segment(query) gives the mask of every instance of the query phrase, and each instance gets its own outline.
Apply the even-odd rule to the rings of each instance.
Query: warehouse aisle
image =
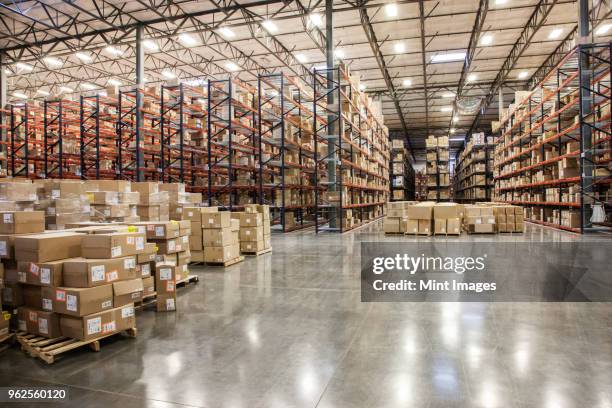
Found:
[[[361,303],[359,287],[359,241],[406,241],[414,239],[383,235],[380,222],[344,235],[315,235],[311,230],[273,236],[273,253],[238,264],[228,269],[196,268],[201,281],[178,292],[178,314],[142,313],[138,316],[139,337],[104,344],[100,353],[85,351],[69,356],[50,367],[26,357],[16,348],[0,355],[0,386],[65,384],[71,386],[72,407],[86,400],[89,407],[329,407],[607,407],[612,405],[612,304],[471,303]],[[508,236],[462,236],[460,240],[512,240],[557,241],[593,239],[528,224],[524,235]]]

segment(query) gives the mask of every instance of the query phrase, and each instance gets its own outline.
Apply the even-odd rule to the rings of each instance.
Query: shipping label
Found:
[[[50,284],[50,275],[51,273],[50,268],[41,268],[40,281],[41,284]]]
[[[111,248],[111,257],[113,257],[113,258],[121,256],[122,252],[122,247],[120,246],[116,246]]]
[[[104,309],[112,307],[112,301],[110,300],[108,300],[101,303],[101,308]]]
[[[36,322],[38,320],[38,316],[36,312],[32,311],[31,310],[28,314],[28,319],[32,322]]]
[[[123,319],[125,319],[134,316],[134,307],[130,306],[129,306],[122,308],[121,313]]]
[[[91,278],[92,282],[97,282],[106,280],[105,279],[105,265],[96,265],[91,267]]]
[[[176,301],[172,298],[168,298],[170,299],[166,299],[166,310],[168,310],[172,311],[176,309],[175,302]]]
[[[118,278],[118,271],[116,270],[114,270],[107,273],[106,278],[107,282],[111,282],[117,280]]]
[[[87,335],[96,334],[96,333],[100,333],[102,329],[102,326],[101,317],[94,317],[96,318],[91,318],[87,320]]]
[[[102,333],[106,334],[107,333],[111,333],[115,331],[116,331],[116,323],[113,319],[113,321],[109,322],[103,324]]]
[[[137,237],[136,240],[136,250],[139,251],[144,250],[145,246],[145,241],[144,237]]]
[[[174,280],[170,280],[172,281],[166,281],[166,292],[173,292],[175,289],[175,284]]]
[[[66,301],[66,292],[62,290],[56,290],[56,296],[55,294],[56,299],[54,300],[62,302]]]
[[[8,255],[7,252],[7,245],[6,241],[0,241],[0,256],[4,256]]]
[[[73,295],[67,295],[66,298],[66,309],[70,311],[77,312],[78,307],[77,296]]]
[[[43,310],[51,311],[52,309],[52,300],[47,298],[43,298],[42,301],[42,306]]]
[[[155,229],[155,236],[162,237],[166,234],[164,234],[165,229],[164,226],[156,226]]]
[[[171,280],[172,278],[172,269],[170,268],[162,268],[159,270],[160,280]]]
[[[38,319],[38,327],[39,333],[46,334],[48,334],[48,320],[45,318],[42,318]]]
[[[3,214],[3,222],[6,224],[12,224],[13,222],[13,214],[11,213],[7,213]]]

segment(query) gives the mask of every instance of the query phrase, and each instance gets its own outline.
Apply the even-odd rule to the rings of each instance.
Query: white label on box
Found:
[[[47,214],[53,216],[54,216],[56,212],[54,207],[48,207],[47,210]]]
[[[42,301],[42,306],[43,310],[46,310],[51,311],[52,309],[52,301],[51,299],[43,298]]]
[[[105,209],[104,211],[104,215],[106,216],[110,216],[110,211],[109,209]]]
[[[50,272],[51,274],[50,268],[41,268],[40,281],[41,284],[50,284]]]
[[[116,323],[113,319],[113,321],[106,323],[103,325],[102,330],[103,333],[111,333],[115,331],[116,331]]]
[[[134,316],[134,307],[130,306],[127,306],[121,309],[121,315],[123,319],[128,318]]]
[[[188,245],[189,243],[189,236],[184,236],[182,237],[183,243]]]
[[[183,272],[187,272],[188,268],[188,266],[186,265],[184,265],[182,266]]]
[[[27,325],[25,320],[19,320],[18,322],[18,326],[20,331],[27,331]]]
[[[6,256],[7,254],[7,245],[6,241],[0,241],[0,256]]]
[[[122,252],[122,250],[121,246],[116,246],[111,248],[111,256],[113,257],[117,257],[121,256]]]
[[[124,268],[127,269],[132,269],[136,267],[136,259],[132,257],[128,258],[127,257],[124,261]]]
[[[171,240],[167,242],[168,244],[168,250],[170,251],[174,251],[176,248],[176,244],[174,240]]]
[[[74,295],[67,295],[66,305],[66,309],[70,311],[76,312],[77,310],[77,297]]]
[[[136,226],[136,232],[141,233],[146,233],[146,229],[145,226]]]
[[[162,268],[159,270],[160,280],[168,280],[172,279],[172,269],[170,268]]]
[[[147,230],[150,231],[154,231],[155,227],[155,225],[151,224],[150,224],[146,226]]]
[[[150,264],[146,263],[148,264],[143,264],[141,267],[141,272],[142,276],[149,276],[151,272],[150,269]]]
[[[51,193],[51,197],[54,199],[56,199],[60,197],[60,190],[54,189]]]
[[[114,270],[107,273],[106,278],[107,282],[111,282],[117,280],[118,278],[118,272],[115,270]]]
[[[27,281],[27,277],[25,272],[18,272],[18,281],[22,283],[23,283]]]
[[[91,268],[91,276],[92,282],[104,281],[106,276],[105,269],[105,265],[96,265]]]
[[[250,232],[250,230],[246,230],[245,233],[245,235],[250,235],[251,230]]]
[[[175,211],[180,214],[181,212],[181,207],[177,207]]]
[[[173,281],[167,281],[166,284],[166,291],[169,292],[173,292],[175,289],[175,282]]]
[[[144,250],[145,244],[145,242],[144,237],[137,237],[136,240],[136,250],[139,251]]]
[[[175,310],[175,300],[172,298],[168,298],[170,299],[166,299],[166,310]]]
[[[38,320],[38,316],[36,312],[30,311],[28,317],[30,321],[35,322]]]
[[[164,236],[164,227],[162,226],[159,226],[155,227],[155,236]]]
[[[56,290],[56,301],[66,301],[66,292],[62,290]]]
[[[87,320],[87,335],[96,334],[96,333],[100,333],[102,329],[101,317],[96,317]]]
[[[13,222],[13,214],[11,213],[7,213],[3,214],[3,222],[6,224],[12,224]]]
[[[39,333],[46,334],[48,334],[48,320],[45,318],[42,318],[38,319],[38,327]]]
[[[112,306],[112,301],[110,300],[108,300],[101,303],[101,308],[104,309],[108,308]]]
[[[481,224],[482,222],[481,218],[476,218],[475,223],[477,224]]]
[[[130,245],[134,245],[135,241],[134,237],[132,236],[128,236],[127,239],[127,244]]]
[[[136,299],[140,297],[140,291],[136,291],[138,292],[134,292],[131,294],[131,298],[133,299]]]

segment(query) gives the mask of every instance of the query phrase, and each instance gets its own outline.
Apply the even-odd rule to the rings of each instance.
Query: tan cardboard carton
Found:
[[[41,262],[45,262],[77,257],[81,256],[81,242],[83,238],[88,236],[79,233],[67,232],[55,232],[51,233],[37,234],[20,236],[15,239],[15,258],[20,261]]]
[[[175,292],[171,293],[159,294],[157,295],[156,308],[157,312],[167,312],[176,311],[176,293]]]
[[[156,253],[157,253],[157,245],[153,242],[149,242],[145,243],[145,248],[143,252],[144,253],[137,254],[136,259],[137,264],[142,264],[154,261]]]
[[[44,311],[29,307],[22,306],[18,308],[17,316],[18,318],[18,330],[48,338],[53,338],[61,336],[59,321],[59,315],[52,312]]]
[[[116,282],[112,284],[113,288],[113,303],[114,307],[118,307],[142,301],[144,289],[142,277],[134,279]]]
[[[38,309],[42,309],[42,290],[40,286],[30,285],[26,284],[22,285],[24,305],[34,308]]]
[[[131,185],[130,181],[120,180],[96,180],[97,185],[99,191],[106,191],[127,192],[131,192]]]
[[[202,213],[202,227],[205,229],[212,229],[229,228],[231,225],[231,213],[227,211],[211,213]]]
[[[176,282],[178,279],[178,275],[182,274],[182,267],[173,264],[167,263],[159,263],[156,265],[155,280],[155,285],[158,295],[163,294],[170,293],[174,293],[176,289]]]
[[[410,206],[406,209],[407,217],[408,219],[429,220],[433,219],[433,212],[434,202],[424,202],[414,205]]]
[[[461,218],[450,218],[446,220],[446,229],[448,234],[460,234],[461,232]]]
[[[154,276],[148,276],[143,278],[142,277],[143,291],[143,298],[145,298],[151,296],[155,294],[155,280]]]
[[[417,234],[419,231],[419,220],[413,219],[409,219],[407,220],[406,221],[406,229],[405,233],[408,234]]]
[[[62,286],[62,273],[64,260],[55,261],[39,263],[31,262],[18,262],[17,267],[18,272],[24,273],[23,274],[26,279],[20,282],[34,285],[45,286]]]
[[[75,287],[79,288],[99,286],[118,281],[132,279],[136,278],[136,259],[133,255],[129,257],[109,259],[94,259],[78,258],[65,261],[63,268],[63,285],[67,287]]]
[[[454,203],[436,203],[433,209],[434,219],[439,219],[460,218],[461,210],[460,206]]]
[[[160,241],[156,241],[157,248],[157,255],[163,255],[174,254],[182,251],[187,248],[188,248],[188,244],[183,247],[183,240],[180,238],[171,239]]]
[[[434,221],[434,233],[437,234],[445,234],[447,233],[446,224],[446,219],[438,218],[437,217]]]
[[[0,212],[0,234],[11,234],[34,233],[43,232],[45,229],[45,213],[42,211],[16,211],[12,212]]]
[[[191,235],[189,241],[189,249],[192,250],[202,250],[203,246],[203,239],[202,235]],[[198,231],[202,231],[201,229]]]
[[[62,336],[73,338],[80,340],[90,340],[137,327],[136,326],[133,303],[122,307],[102,311],[80,317],[64,316],[60,316],[60,328]]]
[[[241,227],[239,233],[239,241],[263,241],[264,237],[264,232],[262,226],[258,227]]]
[[[73,288],[61,287],[57,288],[47,287],[42,287],[42,310],[50,310],[65,315],[78,316],[82,316],[113,308],[113,293],[112,284],[108,284],[91,288]]]
[[[431,234],[432,230],[432,220],[430,219],[420,219],[418,220],[419,228],[419,234]]]
[[[385,217],[383,225],[383,229],[385,233],[397,233],[401,232],[400,221],[401,223],[401,218],[397,218]]]
[[[191,259],[192,263],[197,263],[204,262],[204,251],[202,250],[197,251],[191,250]]]
[[[179,226],[178,222],[168,221],[163,222],[134,223],[136,226],[145,225],[147,239],[153,239],[158,240],[165,239],[169,239],[178,237],[180,233]]]
[[[205,229],[202,237],[203,241],[204,248],[211,246],[221,247],[237,243],[236,234],[233,234],[229,228],[225,228],[223,229]]]
[[[265,246],[265,242],[263,239],[260,241],[244,241],[240,242],[240,248],[241,252],[256,252],[261,251],[267,248],[266,244]]]
[[[205,262],[220,263],[226,262],[232,260],[236,258],[240,255],[240,246],[236,244],[220,247],[212,246],[204,248],[204,256]]]
[[[261,214],[257,213],[249,213],[243,212],[245,213],[240,213],[240,227],[255,227],[262,226],[263,224],[263,218]]]
[[[119,232],[115,233],[111,233],[87,235],[83,237],[81,248],[82,248],[82,256],[86,258],[95,258],[99,259],[114,258],[136,255],[144,252],[146,239],[144,234],[136,232]]]

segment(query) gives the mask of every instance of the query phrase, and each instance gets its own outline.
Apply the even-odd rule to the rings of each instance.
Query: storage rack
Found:
[[[426,153],[427,161],[426,165],[427,183],[428,192],[427,193],[427,200],[446,201],[451,199],[450,161],[449,152],[449,141],[447,136],[440,136],[438,137],[430,135],[426,142]]]
[[[42,137],[37,138],[37,134],[38,126],[34,122],[37,118],[32,115],[32,111],[38,109],[27,102],[19,104],[10,105],[9,133],[10,143],[8,147],[9,168],[11,176],[35,177],[38,171],[42,170],[40,166],[42,162],[38,160],[37,153],[41,146]]]
[[[43,146],[44,164],[43,170],[45,178],[80,178],[81,165],[80,144],[80,105],[76,102],[64,99],[44,100],[43,128],[44,132]]]
[[[415,172],[415,199],[418,201],[427,201],[427,193],[428,189],[427,184],[427,174],[425,173],[425,169]]]
[[[260,145],[259,165],[260,197],[261,203],[271,204],[272,211],[272,223],[275,229],[287,232],[315,225],[314,178],[315,173],[314,162],[314,147],[312,123],[314,119],[312,110],[305,105],[312,100],[312,93],[294,78],[279,73],[258,76],[259,135]]]
[[[409,160],[407,151],[403,137],[397,138],[391,137],[391,157],[389,169],[390,173],[391,201],[398,201],[415,200],[415,174],[412,165]]]
[[[384,205],[389,199],[389,167],[390,154],[388,129],[382,124],[378,114],[372,109],[371,102],[359,89],[358,78],[350,75],[347,68],[343,66],[331,69],[314,70],[313,81],[314,98],[313,102],[315,143],[315,176],[317,183],[315,198],[317,213],[316,231],[344,232],[353,229],[384,215]],[[320,117],[325,118],[325,122],[319,122]]]
[[[510,113],[501,123],[502,131],[495,152],[495,199],[525,206],[528,221],[574,232],[594,231],[597,225],[591,222],[592,206],[598,205],[608,214],[610,209],[610,172],[607,167],[610,160],[610,110],[611,102],[610,84],[611,44],[582,44],[571,51],[542,81],[536,88],[514,106]],[[609,223],[603,221],[600,225],[610,227]]]
[[[259,147],[258,131],[255,127],[257,123],[257,109],[254,98],[256,90],[248,85],[235,79],[230,78],[223,80],[212,80],[208,82],[207,126],[208,148],[208,201],[210,206],[221,206],[230,210],[237,209],[248,203],[258,202],[259,183],[256,178],[259,171],[254,162],[258,161]]]
[[[460,153],[454,169],[454,197],[455,201],[464,202],[487,201],[491,201],[493,190],[493,151],[495,146],[491,136],[485,137],[483,132],[477,135],[471,135],[464,148]]]

